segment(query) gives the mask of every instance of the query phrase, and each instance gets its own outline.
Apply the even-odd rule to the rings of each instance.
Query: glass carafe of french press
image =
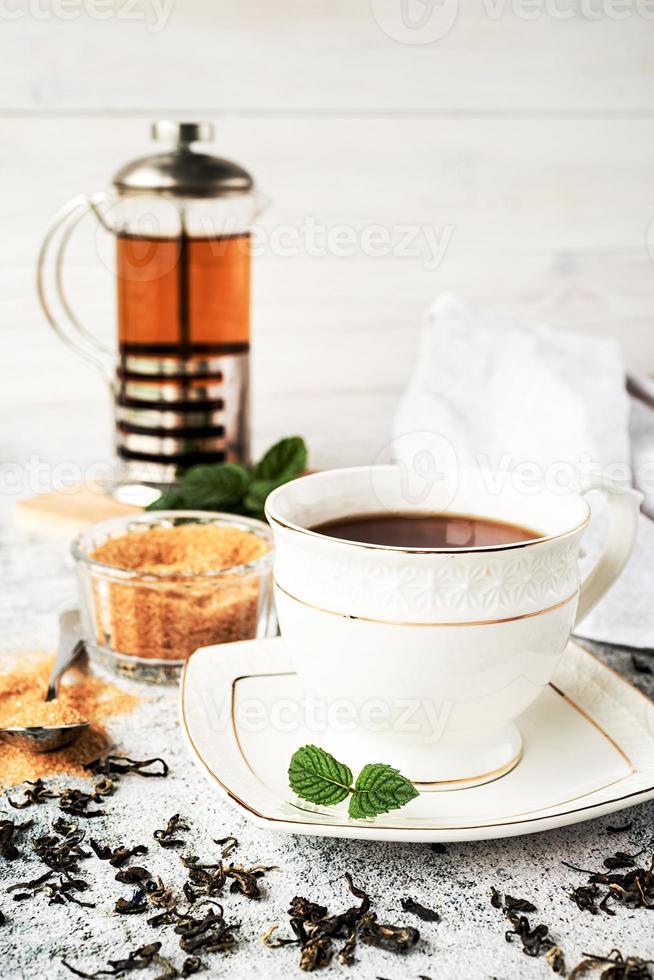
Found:
[[[61,339],[82,357],[98,366],[111,385],[115,407],[115,451],[120,462],[119,479],[126,483],[168,484],[180,470],[199,462],[248,461],[248,369],[250,338],[250,226],[260,206],[251,176],[237,164],[194,149],[193,143],[214,138],[210,124],[159,122],[152,126],[152,138],[172,142],[173,149],[134,160],[120,169],[113,179],[114,192],[73,198],[56,217],[45,238],[39,258],[38,283],[40,299],[47,318]],[[116,238],[117,342],[115,351],[108,351],[75,316],[63,288],[62,271],[66,246],[76,226],[89,211]]]

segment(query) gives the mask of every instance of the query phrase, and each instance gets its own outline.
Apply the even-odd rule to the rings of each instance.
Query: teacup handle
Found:
[[[588,478],[579,489],[584,494],[592,490],[599,490],[605,493],[608,503],[609,524],[607,540],[600,559],[581,584],[575,626],[581,622],[611,586],[621,573],[633,549],[637,531],[639,510],[643,495],[635,490],[620,485],[603,476]]]

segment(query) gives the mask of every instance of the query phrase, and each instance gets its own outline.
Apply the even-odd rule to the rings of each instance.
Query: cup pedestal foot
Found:
[[[522,739],[518,728],[512,723],[501,728],[483,729],[441,737],[434,745],[414,736],[409,737],[391,733],[385,735],[359,730],[345,734],[328,731],[319,743],[341,761],[351,767],[355,777],[365,763],[384,762],[393,766],[414,783],[420,792],[432,792],[464,789],[490,782],[507,774],[519,763],[522,753]]]

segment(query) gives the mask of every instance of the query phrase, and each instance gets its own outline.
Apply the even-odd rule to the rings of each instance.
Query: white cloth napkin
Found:
[[[543,323],[528,323],[470,307],[448,293],[438,298],[427,313],[417,364],[393,421],[393,457],[408,464],[432,432],[452,446],[460,465],[480,465],[499,470],[531,465],[546,479],[575,481],[584,472],[604,472],[619,482],[630,482],[632,461],[629,428],[632,404],[626,390],[624,366],[619,341],[558,330]],[[599,641],[654,648],[654,521],[642,515],[636,549],[622,577],[579,627],[579,635]],[[634,468],[638,473],[644,460],[654,460],[654,410],[639,402],[634,417],[638,438],[638,454],[634,453]],[[584,537],[585,565],[593,562],[601,549],[605,517],[602,503],[592,502],[596,518]]]

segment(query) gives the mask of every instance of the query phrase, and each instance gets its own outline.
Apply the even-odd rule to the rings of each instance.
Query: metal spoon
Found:
[[[11,741],[17,745],[39,753],[51,752],[65,747],[73,743],[88,726],[89,721],[74,724],[50,726],[15,727],[0,729],[0,738]],[[45,701],[49,702],[57,698],[60,678],[85,650],[84,643],[79,638],[79,610],[69,608],[61,613],[59,619],[60,631],[58,652],[48,684]]]

